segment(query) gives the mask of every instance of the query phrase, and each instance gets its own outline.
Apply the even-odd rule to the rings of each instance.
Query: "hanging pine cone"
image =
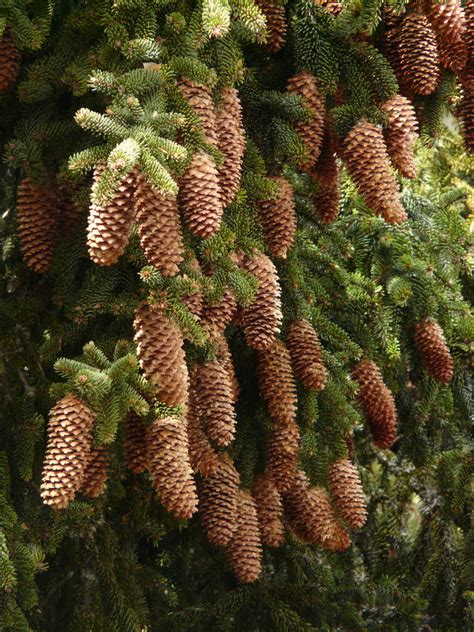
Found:
[[[148,381],[156,387],[156,397],[162,402],[170,406],[174,406],[186,403],[188,398],[188,373],[183,346],[184,342],[181,333],[175,323],[171,321],[161,308],[157,306],[151,306],[144,302],[137,309],[134,323],[135,337],[139,359]]]
[[[411,178],[415,177],[416,173],[416,166],[413,153],[413,146],[418,134],[418,124],[414,108],[409,100],[401,95],[397,94],[382,104],[381,109],[387,116],[388,126],[384,131],[384,136],[388,153],[391,159],[393,165],[404,177]]]
[[[441,327],[433,320],[429,318],[417,323],[415,337],[415,343],[418,351],[421,356],[426,367],[429,372],[435,379],[444,384],[448,384],[451,380],[453,376],[453,360],[448,347]]]
[[[399,35],[399,48],[401,69],[407,84],[415,93],[426,96],[433,93],[436,89],[440,79],[439,64],[439,58],[435,34],[425,16],[418,13],[411,13],[404,16]]]
[[[207,436],[203,430],[201,424],[200,412],[196,401],[197,371],[194,370],[191,377],[190,392],[189,402],[187,412],[187,424],[188,434],[190,463],[194,471],[198,471],[202,476],[207,477],[211,476],[215,474],[218,466],[218,456],[211,445]]]
[[[325,98],[318,88],[316,78],[310,73],[306,71],[301,71],[289,79],[288,83],[287,90],[290,95],[300,96],[302,104],[311,112],[311,120],[307,122],[298,122],[295,126],[297,132],[304,143],[306,148],[306,155],[299,163],[300,168],[304,170],[310,169],[317,160],[320,154],[323,140],[325,121]]]
[[[339,459],[332,464],[329,473],[329,486],[332,499],[337,509],[342,517],[352,529],[356,529],[360,528],[365,524],[367,513],[366,502],[360,479],[359,473],[355,465],[345,459]]]
[[[344,142],[343,155],[349,174],[356,184],[367,205],[384,218],[388,223],[395,224],[403,222],[407,216],[400,202],[398,185],[394,174],[390,166],[389,159],[381,128],[362,119],[351,129]]]
[[[84,478],[79,491],[91,498],[96,498],[104,493],[106,486],[108,477],[109,455],[109,451],[108,447],[104,445],[92,447],[89,456],[88,462],[85,471]]]
[[[183,242],[179,214],[176,199],[163,196],[158,190],[152,187],[142,174],[138,174],[135,202],[136,206],[136,217],[141,246],[149,263],[154,266],[165,276],[172,276],[178,273],[180,264],[183,260]]]
[[[281,545],[284,539],[283,508],[281,497],[272,480],[267,475],[262,475],[255,480],[252,489],[252,494],[255,500],[260,529],[261,536],[263,544],[272,547],[277,547]]]
[[[287,344],[291,357],[293,368],[297,377],[304,385],[307,389],[318,391],[324,389],[327,378],[327,372],[323,362],[321,346],[318,337],[311,324],[306,320],[293,321],[289,328],[287,338]]]
[[[429,2],[427,15],[436,34],[439,40],[445,44],[458,43],[460,42],[465,31],[466,27],[464,10],[459,0],[445,0],[442,2]]]
[[[216,360],[220,363],[227,373],[231,386],[232,394],[234,404],[237,400],[240,392],[240,387],[235,373],[233,361],[226,337],[222,333],[214,338],[216,345]]]
[[[270,435],[267,446],[266,461],[266,470],[269,477],[271,478],[279,492],[283,492],[289,489],[293,483],[294,477],[296,473],[299,457],[299,443],[300,435],[298,426],[295,421],[283,425],[279,425],[273,428]]]
[[[442,67],[450,70],[457,74],[461,73],[467,64],[468,54],[467,45],[462,41],[445,44],[441,42],[438,42],[438,48],[440,63]]]
[[[474,152],[474,89],[470,88],[465,88],[463,91],[464,93],[460,102],[457,108],[457,114],[461,122],[462,131],[465,144],[469,151]]]
[[[276,53],[282,49],[286,44],[287,28],[285,8],[275,0],[258,0],[257,4],[264,15],[266,19],[267,31],[267,49],[272,53]]]
[[[55,195],[47,187],[38,185],[29,179],[24,179],[18,187],[17,198],[17,209],[18,227],[21,250],[26,263],[33,270],[39,273],[45,273],[51,265],[54,249],[58,219]]]
[[[89,460],[92,443],[92,429],[94,418],[94,414],[84,402],[74,395],[69,394],[60,399],[50,412],[48,427],[48,440],[42,475],[41,496],[45,504],[57,509],[65,508],[74,497],[83,482]]]
[[[185,221],[190,231],[195,235],[205,239],[210,237],[219,230],[223,211],[223,206],[219,184],[219,176],[213,159],[200,149],[193,156],[190,164],[181,179],[180,186],[180,201]]]
[[[236,418],[233,401],[233,393],[231,380],[227,371],[219,361],[215,360],[198,365],[197,372],[195,396],[202,422],[211,441],[220,447],[229,445],[234,437],[236,426]]]
[[[5,92],[12,86],[16,79],[20,68],[21,54],[14,42],[10,32],[6,30],[0,40],[0,93]]]
[[[295,422],[297,405],[296,386],[293,374],[290,355],[283,342],[276,339],[269,348],[258,353],[258,380],[260,393],[267,404],[268,409],[273,421],[282,424],[290,424]]]
[[[181,418],[171,416],[155,420],[148,429],[147,444],[147,450],[149,469],[152,483],[164,507],[177,519],[189,519],[197,510],[198,501],[196,491],[196,487],[189,459],[189,449],[186,425]]]
[[[112,201],[105,206],[101,207],[91,204],[89,213],[87,241],[90,259],[99,265],[106,266],[115,264],[124,252],[128,243],[134,217],[134,199],[136,188],[136,171],[127,174],[119,185]],[[93,187],[103,171],[103,167],[95,170]]]
[[[396,439],[398,418],[393,395],[384,383],[380,370],[375,363],[369,360],[361,360],[353,369],[353,379],[359,384],[359,398],[370,427],[373,443],[380,448],[387,449],[391,447]]]
[[[474,0],[466,0],[464,5],[465,9],[465,24],[466,26],[463,38],[467,46],[470,58],[470,60],[474,59]]]
[[[148,468],[147,453],[147,443],[146,439],[147,431],[146,426],[142,418],[130,411],[126,417],[125,424],[124,460],[127,466],[131,471],[138,474],[143,472]]]
[[[60,183],[58,187],[56,205],[57,203],[58,215],[58,226],[61,233],[66,235],[71,227],[73,227],[83,216],[84,208],[73,198],[73,189],[66,183]]]
[[[314,207],[318,218],[325,223],[330,223],[336,220],[339,213],[340,199],[340,171],[336,156],[336,142],[328,120],[325,125],[325,132],[321,152],[318,160],[311,170],[310,175],[319,185],[319,190],[313,197]]]
[[[259,576],[261,572],[262,547],[257,514],[255,503],[251,495],[247,491],[241,490],[238,492],[237,513],[237,522],[235,530],[231,539],[227,546],[227,551],[231,565],[235,575],[240,582],[247,583],[255,581]]]
[[[221,99],[216,116],[218,146],[224,157],[222,164],[219,169],[219,178],[222,201],[224,208],[233,201],[240,186],[242,164],[245,147],[245,137],[242,119],[242,109],[237,90],[233,88],[227,87],[222,92]]]
[[[228,287],[226,288],[221,298],[217,303],[213,304],[208,303],[204,305],[202,315],[202,325],[204,329],[211,338],[222,333],[226,327],[230,324],[237,310],[237,302],[233,294]]]
[[[257,253],[244,262],[245,269],[255,276],[259,285],[253,303],[244,309],[242,320],[242,324],[246,340],[250,347],[259,350],[263,350],[269,347],[275,339],[280,330],[282,318],[281,305],[281,291],[275,266],[267,256],[261,253]]]
[[[237,505],[238,500],[240,477],[230,457],[226,454],[220,454],[216,473],[202,480],[199,489],[199,506],[202,517],[202,523],[210,542],[216,545],[225,546],[229,543],[235,531],[237,525],[238,509]]]
[[[293,244],[296,232],[296,218],[293,189],[287,180],[282,177],[271,178],[279,188],[279,193],[276,199],[265,200],[260,202],[258,206],[259,217],[263,227],[265,236],[265,240],[272,255],[277,258],[286,258],[288,250]]]
[[[199,118],[203,127],[207,142],[211,143],[212,145],[217,146],[218,141],[216,123],[216,115],[212,95],[208,86],[197,83],[189,79],[181,78],[178,82],[178,86],[181,92]]]
[[[193,273],[201,273],[201,270],[199,262],[194,256],[186,264],[186,268],[180,279],[182,279],[190,282],[190,288],[189,292],[180,297],[182,304],[186,306],[195,317],[199,320],[201,319],[204,303],[204,299],[201,286]]]

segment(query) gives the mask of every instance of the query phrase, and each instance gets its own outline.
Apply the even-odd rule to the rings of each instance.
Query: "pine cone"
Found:
[[[469,54],[471,61],[474,57],[474,0],[466,0],[464,7],[465,11],[466,26],[463,38],[468,48]]]
[[[336,143],[328,121],[325,124],[325,132],[321,152],[318,160],[311,170],[310,175],[319,185],[319,191],[313,196],[314,207],[318,218],[325,223],[330,223],[336,220],[339,213],[340,199],[340,171],[336,156]]]
[[[96,498],[104,493],[106,486],[108,477],[109,455],[109,451],[108,446],[104,445],[92,447],[89,456],[88,462],[85,468],[84,478],[79,491],[91,498]]]
[[[174,406],[186,403],[188,398],[188,374],[183,345],[183,338],[178,328],[158,306],[151,306],[144,302],[137,308],[134,325],[137,350],[141,365],[149,382],[156,387],[156,397],[162,402],[170,406]]]
[[[474,152],[474,89],[464,89],[464,94],[457,108],[457,114],[461,122],[462,129],[465,145],[469,151]]]
[[[466,67],[468,56],[468,52],[466,44],[462,41],[459,42],[446,44],[442,42],[438,42],[438,47],[440,63],[442,67],[450,70],[457,74],[459,74]]]
[[[276,339],[269,348],[258,353],[258,380],[260,393],[267,404],[270,415],[274,422],[281,424],[290,424],[295,422],[297,404],[296,387],[289,353],[283,342]]]
[[[201,286],[197,280],[186,272],[189,271],[193,271],[199,273],[201,272],[200,263],[194,256],[186,265],[187,269],[180,278],[189,280],[193,279],[191,283],[192,289],[189,293],[182,296],[181,299],[182,304],[186,306],[195,317],[199,320],[201,319],[204,303],[204,299]]]
[[[295,421],[287,424],[275,426],[270,435],[267,446],[266,465],[266,470],[279,492],[283,492],[289,489],[293,483],[294,477],[296,473],[299,457],[299,442],[300,436],[299,429]]]
[[[287,28],[285,8],[274,0],[257,0],[257,4],[266,18],[267,30],[267,48],[270,53],[276,53],[282,49],[286,44]]]
[[[138,474],[143,472],[148,468],[147,453],[147,444],[146,439],[147,431],[146,426],[142,418],[130,411],[125,418],[125,431],[124,454],[125,462],[128,468],[133,472]]]
[[[352,529],[357,529],[362,527],[365,523],[367,515],[366,502],[359,475],[357,468],[349,461],[345,459],[339,459],[332,464],[329,473],[329,486],[332,499],[339,512],[342,517]]]
[[[466,24],[464,10],[459,0],[445,0],[442,2],[429,2],[427,15],[438,38],[444,44],[459,43],[461,40],[466,28]]]
[[[226,546],[231,540],[237,526],[238,510],[237,504],[238,500],[240,477],[230,457],[226,454],[220,454],[216,473],[202,480],[199,489],[199,506],[202,517],[202,523],[210,542],[216,545]]]
[[[381,109],[387,115],[388,123],[388,128],[383,131],[388,153],[394,166],[404,177],[411,178],[415,177],[416,173],[416,165],[414,161],[413,150],[414,143],[418,134],[418,124],[414,108],[409,100],[403,96],[398,94],[393,97],[382,104]]]
[[[218,303],[212,305],[208,303],[204,305],[202,315],[202,326],[209,336],[213,337],[223,332],[226,327],[230,324],[237,310],[237,302],[233,294],[227,287]]]
[[[321,346],[318,337],[311,324],[306,320],[293,321],[289,328],[287,338],[287,344],[291,357],[292,364],[297,377],[304,385],[307,389],[318,391],[324,389],[327,378],[327,372],[323,362]]]
[[[149,469],[152,482],[162,504],[176,519],[189,519],[197,510],[198,501],[196,491],[196,487],[189,459],[189,449],[186,425],[181,418],[171,416],[153,421],[148,431],[147,446]]]
[[[219,169],[219,178],[222,201],[224,208],[233,201],[240,186],[242,164],[245,147],[245,137],[242,119],[242,109],[237,90],[233,88],[228,87],[223,90],[216,117],[218,146],[224,157],[222,164]]]
[[[418,13],[411,13],[404,16],[399,35],[399,48],[401,69],[407,84],[416,94],[425,95],[432,94],[436,89],[440,79],[439,64],[439,58],[435,34],[425,16]]]
[[[253,303],[244,309],[242,323],[246,340],[250,347],[259,350],[263,350],[269,347],[275,339],[280,330],[282,318],[281,305],[281,291],[275,266],[267,256],[261,253],[257,253],[245,261],[244,268],[255,276],[259,285]]]
[[[240,387],[235,373],[233,361],[226,337],[222,334],[215,337],[214,340],[217,346],[216,355],[216,360],[220,363],[227,373],[231,386],[232,393],[234,404],[237,400],[240,392]]]
[[[15,81],[20,70],[21,54],[14,42],[10,32],[6,30],[0,40],[0,93],[8,91]]]
[[[213,159],[206,153],[199,149],[193,156],[190,164],[181,180],[180,187],[180,200],[185,221],[190,231],[195,235],[205,239],[210,237],[219,230],[223,211],[223,206],[219,184],[219,177]]]
[[[428,371],[435,379],[444,384],[448,384],[451,380],[453,376],[453,360],[448,347],[441,327],[429,317],[416,325],[415,342],[418,351],[421,356]]]
[[[56,203],[58,210],[58,223],[61,233],[65,235],[68,234],[69,229],[75,225],[83,216],[84,209],[73,197],[73,190],[66,184],[59,184]]]
[[[126,175],[119,186],[112,201],[102,208],[91,203],[88,222],[88,233],[87,240],[90,259],[99,265],[106,266],[115,264],[124,252],[128,243],[134,217],[134,200],[136,188],[136,172],[134,171]],[[94,175],[94,180],[96,183],[104,168],[97,168]]]
[[[356,184],[367,205],[372,208],[377,214],[382,215],[388,223],[395,224],[403,222],[407,217],[399,199],[398,185],[394,174],[390,166],[389,159],[382,132],[380,127],[361,119],[351,130],[344,141],[343,155],[349,174]]]
[[[149,263],[154,266],[165,276],[172,276],[178,273],[180,264],[183,260],[183,242],[179,214],[176,199],[165,198],[157,189],[153,188],[140,173],[137,179],[137,185],[135,201],[136,205],[136,217],[141,246]]]
[[[197,374],[195,396],[202,422],[211,441],[220,446],[226,446],[230,444],[234,437],[236,426],[236,417],[234,408],[232,384],[228,372],[219,361],[214,360],[198,365]]]
[[[216,123],[216,116],[213,99],[209,87],[195,82],[189,79],[181,78],[178,83],[178,87],[197,115],[200,118],[207,141],[216,147],[218,142]]]
[[[265,240],[272,255],[277,258],[286,258],[288,250],[293,244],[296,232],[296,217],[293,193],[293,189],[287,180],[282,177],[275,177],[271,179],[278,185],[279,193],[277,199],[273,199],[261,201],[258,206],[259,217],[263,227],[265,236]]]
[[[353,369],[353,379],[359,384],[359,398],[368,421],[372,435],[373,443],[380,448],[387,449],[391,447],[396,439],[398,418],[393,395],[384,383],[380,370],[375,363],[369,360],[362,360]]]
[[[236,576],[240,582],[247,583],[255,581],[259,576],[261,572],[262,549],[257,512],[255,503],[251,495],[246,491],[241,490],[238,492],[237,515],[237,522],[235,530],[231,539],[227,546],[227,551],[231,565]]]
[[[74,497],[83,482],[92,445],[92,429],[94,418],[94,414],[84,402],[74,395],[69,394],[60,399],[50,412],[48,427],[48,440],[43,469],[41,489],[41,496],[45,504],[57,509],[65,508]]]
[[[284,541],[283,508],[281,497],[273,482],[268,476],[263,475],[255,480],[252,490],[252,494],[255,500],[261,535],[263,544],[272,547],[279,547]]]
[[[202,476],[206,477],[213,476],[216,472],[218,465],[218,456],[211,445],[208,438],[202,428],[200,414],[196,400],[197,398],[196,390],[197,386],[197,371],[194,370],[191,377],[191,382],[189,402],[187,412],[187,420],[190,462],[194,471],[198,471]]]

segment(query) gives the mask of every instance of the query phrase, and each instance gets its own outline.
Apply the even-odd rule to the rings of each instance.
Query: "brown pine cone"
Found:
[[[474,59],[474,0],[466,0],[464,5],[465,11],[466,27],[463,38],[467,46],[469,52],[470,60]]]
[[[51,265],[54,249],[58,224],[57,199],[51,190],[45,186],[41,186],[26,178],[19,185],[17,195],[17,217],[21,251],[28,267],[39,273],[45,273]]]
[[[155,420],[148,429],[147,444],[147,450],[149,469],[152,483],[164,507],[177,519],[189,519],[197,510],[198,501],[195,482],[189,459],[189,448],[186,424],[181,418],[169,416],[165,418]]]
[[[237,513],[237,522],[235,530],[231,539],[227,546],[227,551],[231,565],[235,575],[240,582],[247,583],[255,581],[259,576],[261,572],[262,548],[257,512],[254,499],[247,491],[239,490],[238,494]]]
[[[234,404],[237,400],[240,392],[240,387],[235,373],[233,361],[226,337],[222,334],[221,334],[214,337],[217,347],[216,354],[216,359],[223,367],[227,373],[230,381]]]
[[[200,321],[204,305],[204,297],[199,282],[188,273],[195,272],[200,273],[201,271],[200,265],[198,259],[194,257],[186,263],[186,268],[181,278],[187,280],[193,279],[191,282],[192,289],[186,294],[181,297],[182,304],[186,306],[195,317]]]
[[[325,123],[325,132],[321,152],[318,160],[311,170],[310,174],[311,178],[317,182],[319,186],[319,190],[313,197],[314,206],[317,218],[324,223],[330,223],[336,220],[339,213],[340,199],[340,171],[336,155],[336,142],[328,121]]]
[[[293,374],[290,355],[283,342],[276,339],[269,348],[258,353],[258,381],[260,393],[267,404],[268,410],[274,422],[281,424],[290,424],[295,422],[297,405],[296,385]]]
[[[264,350],[272,344],[280,330],[282,318],[281,305],[281,291],[275,266],[267,256],[258,252],[244,262],[245,269],[256,277],[259,285],[253,303],[243,310],[242,325],[247,343],[251,347],[258,350]]]
[[[279,191],[278,198],[261,201],[258,205],[259,216],[264,230],[265,240],[272,255],[276,258],[286,258],[288,251],[293,244],[296,232],[296,218],[293,189],[287,180],[282,177],[275,177],[271,179],[277,184]]]
[[[266,460],[266,471],[268,475],[274,483],[279,492],[283,492],[289,489],[293,483],[296,472],[299,459],[299,445],[300,435],[298,426],[295,421],[282,425],[275,426],[271,432],[267,445]]]
[[[429,2],[427,16],[439,40],[445,44],[456,43],[460,42],[465,31],[466,25],[464,10],[459,0],[445,0],[442,2]]]
[[[257,4],[266,18],[267,30],[267,48],[270,53],[277,53],[286,45],[287,27],[285,8],[275,0],[257,0]]]
[[[425,95],[432,94],[436,89],[440,80],[439,63],[439,58],[435,34],[425,16],[419,13],[409,13],[404,16],[399,34],[399,47],[401,70],[407,84],[416,94]]]
[[[362,360],[353,368],[353,379],[359,384],[359,398],[371,431],[373,443],[380,448],[387,449],[391,447],[396,439],[398,418],[393,395],[384,383],[380,370],[374,362],[369,360]]]
[[[203,306],[202,315],[202,325],[207,334],[211,337],[221,334],[224,330],[232,321],[237,309],[237,302],[233,294],[227,287],[218,303],[212,304],[207,303]]]
[[[210,542],[219,546],[226,546],[231,540],[237,526],[238,512],[238,501],[240,477],[229,455],[220,453],[217,470],[214,474],[202,480],[199,489],[199,508],[201,513],[203,527]]]
[[[190,462],[193,470],[198,472],[205,477],[211,476],[215,474],[218,466],[218,456],[211,445],[207,436],[202,428],[201,423],[200,412],[196,400],[197,371],[193,370],[191,380],[189,402],[187,412],[187,423],[189,446],[189,452]]]
[[[339,459],[332,464],[329,473],[329,486],[332,499],[337,509],[342,517],[352,529],[357,529],[362,527],[366,521],[367,513],[366,502],[358,470],[355,465],[345,459]]]
[[[440,65],[444,68],[448,69],[458,74],[466,67],[468,56],[468,52],[466,44],[462,41],[459,42],[446,44],[438,41],[438,48],[440,61]]]
[[[287,344],[291,357],[293,368],[297,377],[304,385],[307,389],[318,391],[324,389],[327,379],[327,372],[323,362],[322,351],[318,337],[311,324],[306,320],[293,321],[289,328],[287,338]]]
[[[141,417],[130,411],[126,417],[125,424],[124,460],[127,466],[131,471],[138,474],[143,472],[148,468],[147,453],[147,444],[146,440],[147,430],[146,425]]]
[[[73,195],[74,191],[70,185],[62,183],[60,183],[57,192],[57,198],[56,202],[58,211],[58,227],[62,234],[68,234],[69,229],[75,225],[83,216],[84,208],[74,199]]]
[[[298,122],[295,126],[297,132],[305,144],[306,150],[306,155],[298,162],[301,169],[306,170],[311,169],[317,160],[320,154],[323,141],[325,121],[325,98],[318,88],[316,78],[310,73],[306,71],[301,71],[289,79],[287,88],[288,94],[301,96],[301,103],[311,112],[311,120],[307,122]]]
[[[223,211],[223,205],[219,183],[219,176],[213,159],[200,149],[193,156],[190,164],[181,179],[179,197],[185,221],[189,229],[194,235],[206,239],[210,237],[219,230]]]
[[[134,199],[136,191],[136,171],[132,171],[125,176],[119,186],[112,201],[103,207],[99,207],[92,203],[89,212],[87,241],[90,259],[97,264],[103,266],[109,266],[115,264],[124,252],[128,242],[134,218]],[[95,170],[94,177],[94,183],[96,183],[104,168],[100,167]]]
[[[209,87],[195,82],[189,79],[181,78],[178,82],[178,86],[181,92],[193,109],[198,117],[200,118],[207,141],[217,147],[218,141],[216,123],[216,116],[213,99]]]
[[[283,521],[283,507],[280,494],[271,479],[267,475],[262,475],[255,480],[252,489],[252,494],[255,500],[260,529],[261,536],[263,544],[272,547],[278,547],[283,543],[285,535]]]
[[[460,102],[457,108],[457,114],[461,122],[462,131],[465,144],[469,151],[474,152],[474,89],[469,87],[462,90],[464,93]]]
[[[151,306],[144,302],[137,308],[134,324],[135,338],[140,364],[144,371],[148,381],[156,387],[156,397],[162,402],[170,406],[186,404],[188,397],[188,373],[183,346],[184,342],[180,331],[177,326],[158,305]]]
[[[8,91],[15,81],[19,72],[21,63],[21,54],[14,42],[9,30],[6,30],[0,40],[0,93]]]
[[[224,157],[222,164],[219,169],[219,178],[222,201],[224,208],[233,201],[240,186],[241,171],[245,146],[245,137],[242,119],[242,109],[237,90],[233,88],[227,87],[222,91],[221,100],[217,110],[216,117],[218,146]]]
[[[109,457],[109,451],[108,446],[104,445],[92,446],[89,456],[88,462],[85,468],[84,478],[79,491],[91,498],[96,498],[104,493],[106,486],[108,477]]]
[[[391,159],[393,165],[404,177],[411,178],[415,177],[416,173],[416,166],[413,153],[413,146],[418,134],[418,123],[414,109],[410,101],[404,96],[398,94],[393,97],[382,104],[380,109],[387,115],[388,126],[384,131],[384,136],[388,153]]]
[[[384,218],[388,223],[397,224],[406,220],[407,216],[400,201],[398,185],[394,174],[391,168],[388,155],[381,128],[362,119],[351,130],[344,141],[343,150],[343,158],[348,170],[349,174],[356,184],[367,205]]]
[[[154,266],[165,276],[175,276],[179,270],[179,265],[183,260],[183,241],[178,207],[176,199],[163,196],[158,190],[152,187],[142,174],[138,174],[135,200],[136,208],[136,217],[141,246],[149,263]]]
[[[59,400],[50,412],[48,427],[48,441],[43,468],[41,488],[41,496],[44,503],[55,509],[65,508],[74,497],[83,482],[90,455],[92,444],[92,428],[94,420],[94,413],[83,401],[74,395],[70,394]]]
[[[416,325],[415,342],[418,351],[428,371],[435,379],[444,384],[448,384],[451,380],[453,376],[453,360],[446,342],[443,331],[439,325],[434,320],[427,318]]]

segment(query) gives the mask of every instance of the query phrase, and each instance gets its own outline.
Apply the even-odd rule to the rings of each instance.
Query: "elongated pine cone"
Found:
[[[216,147],[218,142],[216,123],[216,115],[212,95],[208,86],[201,84],[185,78],[181,78],[178,82],[178,87],[197,115],[200,118],[207,141]]]
[[[446,0],[442,2],[430,2],[427,14],[433,28],[440,41],[447,44],[460,42],[465,31],[466,25],[464,10],[459,0]]]
[[[56,199],[54,195],[47,187],[36,184],[31,180],[27,178],[20,183],[17,194],[17,217],[21,251],[27,265],[36,272],[45,273],[51,265],[56,239],[56,234],[58,222],[58,217]]]
[[[190,282],[190,291],[181,297],[181,301],[191,312],[200,321],[204,304],[204,297],[199,282],[193,274],[194,273],[201,273],[201,270],[199,262],[194,256],[186,264],[185,269],[181,278],[186,279]]]
[[[461,122],[462,131],[465,144],[469,151],[474,152],[474,88],[464,88],[464,93],[457,108],[457,114]]]
[[[148,381],[156,387],[156,397],[162,402],[170,406],[186,403],[188,398],[188,373],[183,346],[184,342],[180,331],[177,326],[164,312],[159,306],[151,306],[144,302],[137,308],[134,324],[135,338],[140,364],[144,371]]]
[[[413,146],[418,134],[418,124],[414,108],[409,100],[400,94],[396,94],[390,99],[383,103],[381,107],[382,111],[387,115],[388,122],[388,126],[384,131],[384,136],[388,153],[391,159],[393,166],[405,177],[410,178],[414,178],[416,174],[416,166],[413,153]]]
[[[269,348],[258,353],[258,380],[260,393],[267,404],[270,415],[273,421],[282,424],[295,423],[297,403],[296,386],[289,352],[282,341],[276,339]]]
[[[230,457],[226,454],[220,454],[216,473],[203,479],[199,487],[199,507],[202,518],[202,524],[210,542],[219,546],[226,546],[230,541],[235,531],[237,525],[238,511],[237,507],[239,490],[240,477]]]
[[[237,522],[235,530],[231,539],[227,546],[227,551],[231,565],[235,575],[240,582],[247,583],[255,581],[259,576],[261,572],[262,548],[257,512],[254,499],[247,491],[241,490],[238,492],[237,513]]]
[[[155,267],[165,276],[172,276],[178,273],[180,264],[183,260],[183,241],[178,207],[176,199],[163,196],[157,189],[153,188],[141,173],[137,178],[137,185],[135,201],[136,207],[136,218],[141,245],[148,262]]]
[[[287,32],[287,26],[285,8],[275,0],[258,0],[257,4],[266,18],[267,32],[267,48],[269,52],[276,53],[282,49],[286,44]]]
[[[299,447],[300,435],[298,426],[295,421],[282,425],[278,425],[273,428],[270,434],[267,446],[266,459],[266,471],[268,475],[274,483],[279,492],[283,492],[289,489],[293,483],[296,472],[299,459]]]
[[[180,418],[172,416],[155,420],[148,429],[147,446],[149,470],[153,486],[156,491],[163,506],[177,519],[188,519],[197,511],[198,501],[193,474],[189,459],[189,449],[186,423]]]
[[[384,383],[380,370],[374,362],[369,360],[362,360],[353,368],[353,379],[359,384],[359,398],[371,431],[373,443],[380,448],[387,449],[391,447],[396,439],[398,418],[394,399],[392,393]]]
[[[340,170],[336,155],[336,145],[334,137],[328,121],[325,125],[325,132],[321,152],[318,160],[310,172],[310,176],[318,183],[319,189],[313,197],[314,207],[318,218],[325,223],[330,223],[336,220],[339,213],[340,201]]]
[[[318,337],[311,324],[306,320],[293,321],[289,328],[287,338],[287,346],[289,350],[294,371],[297,377],[304,385],[307,389],[318,391],[324,389],[327,379],[327,372],[323,362],[322,351]]]
[[[282,177],[274,177],[273,180],[277,185],[279,189],[279,193],[276,199],[265,200],[260,202],[258,206],[259,217],[263,227],[265,236],[265,240],[272,255],[277,258],[286,258],[289,249],[293,245],[296,232],[296,218],[293,189],[288,181]]]
[[[131,471],[138,474],[143,472],[148,468],[147,451],[147,430],[146,425],[141,417],[130,411],[126,416],[125,423],[124,458],[127,466]]]
[[[21,54],[14,42],[10,32],[6,30],[0,40],[0,92],[6,92],[14,84],[20,68]]]
[[[435,379],[444,384],[448,384],[451,380],[453,376],[453,360],[448,347],[441,327],[433,320],[429,318],[418,323],[416,327],[415,340],[417,349],[428,371]]]
[[[209,439],[202,428],[199,410],[196,401],[196,389],[197,371],[194,371],[191,377],[191,385],[189,401],[187,412],[187,421],[190,463],[194,471],[199,472],[202,476],[206,477],[214,475],[218,466],[218,456],[211,445]]]
[[[411,13],[404,16],[399,35],[399,48],[401,69],[407,84],[415,93],[426,96],[433,93],[436,89],[440,79],[439,64],[439,57],[435,33],[424,15],[417,13]]]
[[[101,266],[109,266],[115,264],[124,252],[128,243],[134,218],[134,200],[136,189],[136,172],[132,171],[123,178],[111,202],[102,207],[91,204],[88,221],[87,240],[89,255],[92,261]],[[104,168],[99,167],[95,170],[93,188]]]
[[[282,320],[281,303],[281,291],[275,266],[267,256],[261,253],[257,253],[244,263],[245,269],[255,276],[258,283],[258,288],[253,303],[244,309],[242,319],[242,325],[246,340],[249,346],[258,350],[263,350],[269,347],[275,339],[280,330]]]
[[[60,399],[50,412],[48,427],[48,440],[42,475],[41,494],[44,503],[56,509],[65,508],[74,497],[83,482],[89,460],[92,444],[92,429],[94,418],[94,414],[88,406],[80,399],[74,395],[69,394]]]
[[[91,498],[95,498],[103,494],[106,487],[108,477],[109,455],[109,448],[105,445],[101,445],[92,447],[87,465],[85,469],[85,475],[79,491]]]
[[[459,74],[466,66],[468,58],[468,52],[466,44],[462,40],[458,42],[445,44],[442,42],[438,42],[438,47],[440,62],[441,66],[450,70],[457,74]]]
[[[268,476],[262,475],[255,480],[252,489],[252,494],[255,500],[260,529],[261,536],[263,544],[272,547],[279,547],[283,542],[285,534],[283,520],[283,507],[281,497],[274,483]]]
[[[225,207],[233,201],[240,186],[240,182],[243,157],[245,149],[245,137],[242,119],[242,108],[237,89],[228,87],[222,91],[221,100],[217,109],[216,116],[218,146],[224,157],[222,164],[219,168],[219,176],[220,188],[223,206]]]
[[[233,361],[227,339],[222,333],[214,338],[217,347],[216,352],[216,358],[223,367],[227,373],[230,381],[234,404],[237,400],[240,392],[240,387],[235,373]]]
[[[344,142],[343,155],[349,174],[356,184],[367,205],[384,218],[389,224],[397,224],[403,222],[407,217],[399,198],[399,190],[395,176],[391,168],[388,155],[381,128],[362,119],[351,129]]]
[[[357,467],[348,460],[344,459],[339,459],[332,464],[329,473],[329,486],[332,499],[340,515],[352,529],[356,529],[360,528],[365,524],[367,513],[366,502],[359,474]]]
[[[223,211],[223,206],[219,182],[219,176],[213,159],[200,149],[193,156],[190,164],[181,179],[180,186],[180,201],[185,221],[190,231],[195,235],[205,239],[210,237],[219,230]]]
[[[229,445],[234,437],[236,426],[236,418],[232,385],[229,373],[219,361],[215,360],[198,365],[195,395],[201,418],[207,434],[212,442],[221,447]]]
[[[237,310],[237,302],[233,294],[229,288],[225,288],[222,297],[217,303],[211,304],[208,303],[203,306],[202,317],[202,325],[206,332],[212,337],[216,336],[223,332],[226,327],[230,324]]]

